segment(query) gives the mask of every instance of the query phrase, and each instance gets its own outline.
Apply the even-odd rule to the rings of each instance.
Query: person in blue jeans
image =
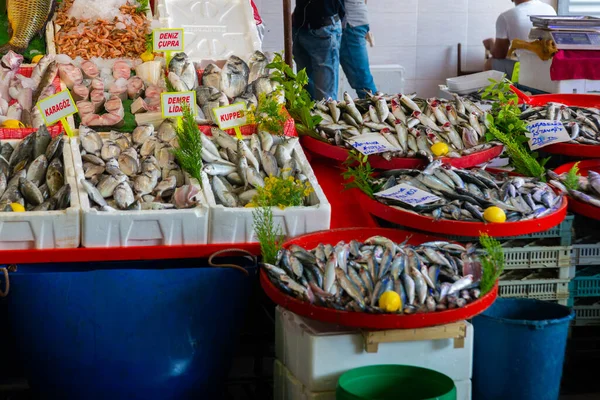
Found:
[[[295,9],[292,18],[293,48],[293,55],[298,70],[306,69],[309,78],[308,91],[315,100],[330,98],[336,99],[338,89],[340,48],[342,35],[341,21],[344,16],[344,7],[343,0],[297,0]]]
[[[373,77],[370,70],[366,39],[369,29],[368,11],[367,9],[366,0],[345,0],[345,7],[346,15],[345,24],[343,31],[340,52],[340,63],[351,87],[355,90],[360,98],[365,98],[369,91],[372,95],[377,91]]]

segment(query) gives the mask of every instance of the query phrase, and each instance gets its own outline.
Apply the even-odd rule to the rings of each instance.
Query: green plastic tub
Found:
[[[404,365],[376,365],[353,369],[346,372],[339,378],[336,393],[336,400],[457,400],[456,388],[452,379],[445,375],[430,369]]]

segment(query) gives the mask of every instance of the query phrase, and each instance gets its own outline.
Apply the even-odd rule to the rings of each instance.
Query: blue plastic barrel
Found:
[[[473,400],[554,400],[558,399],[569,324],[574,315],[573,311],[565,306],[531,299],[498,298],[492,306],[483,313],[473,319],[475,338],[474,347]]]
[[[10,293],[6,299],[19,353],[23,358],[29,383],[40,398],[65,399],[218,399],[229,372],[239,330],[244,322],[246,307],[257,272],[256,264],[240,256],[226,261],[247,267],[249,276],[236,269],[208,267],[206,260],[193,260],[19,265],[17,272],[10,274]]]

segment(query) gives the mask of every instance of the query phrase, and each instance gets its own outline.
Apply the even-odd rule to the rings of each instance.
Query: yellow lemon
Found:
[[[13,212],[24,212],[26,211],[23,205],[22,205],[18,203],[11,203],[10,205],[12,209]]]
[[[3,122],[2,127],[5,128],[22,128],[25,126],[24,125],[21,121],[12,119],[11,119]]]
[[[396,312],[401,308],[402,304],[400,296],[396,292],[392,291],[386,291],[380,296],[379,301],[379,307],[383,310],[387,312]]]
[[[489,222],[502,223],[506,221],[506,215],[504,211],[500,208],[495,206],[492,206],[487,208],[484,212],[483,216],[485,220]]]
[[[145,62],[149,61],[153,61],[154,59],[155,58],[153,53],[148,51],[147,51],[140,55],[141,60]]]
[[[435,156],[444,156],[449,152],[449,148],[447,144],[442,142],[437,142],[431,146],[431,150]]]
[[[31,61],[32,61],[33,64],[35,64],[39,62],[43,57],[43,55],[37,55],[33,57]]]

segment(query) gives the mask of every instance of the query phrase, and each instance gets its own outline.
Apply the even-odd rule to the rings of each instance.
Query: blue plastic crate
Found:
[[[596,266],[597,267],[589,267],[577,272],[576,277],[570,282],[570,290],[571,298],[573,299],[577,297],[600,297],[600,267]]]

